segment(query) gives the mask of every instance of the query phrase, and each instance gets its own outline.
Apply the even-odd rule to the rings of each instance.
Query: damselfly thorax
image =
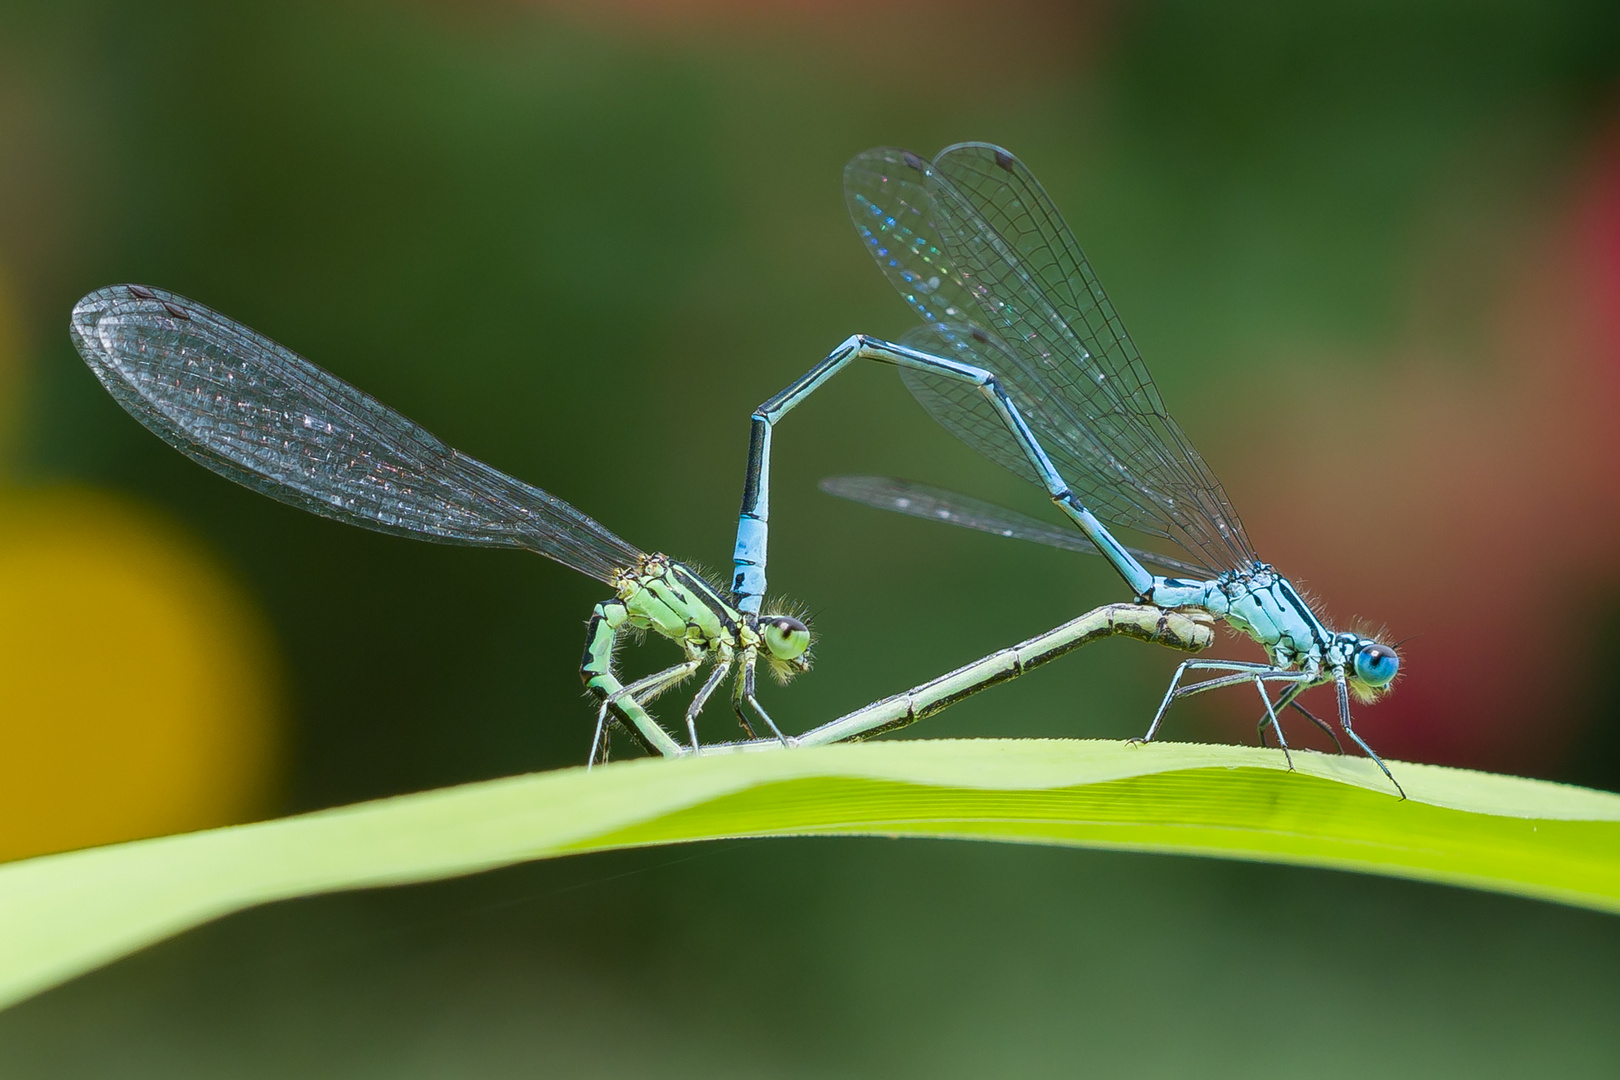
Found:
[[[1338,743],[1333,730],[1294,700],[1303,691],[1319,685],[1338,683],[1359,700],[1369,703],[1388,688],[1399,666],[1395,651],[1369,637],[1329,630],[1291,583],[1268,564],[1257,561],[1208,581],[1155,577],[1144,601],[1163,607],[1206,612],[1256,641],[1266,652],[1270,667],[1219,661],[1196,661],[1182,664],[1146,737],[1151,740],[1171,700],[1207,689],[1251,681],[1259,688],[1267,710],[1261,721],[1262,740],[1267,727],[1275,727],[1286,754],[1287,745],[1275,720],[1275,710],[1291,704]],[[1226,676],[1183,687],[1182,675],[1193,670],[1227,672]],[[1264,687],[1281,684],[1285,688],[1276,702],[1271,701]],[[1358,743],[1362,741],[1347,724],[1345,729]]]
[[[699,747],[695,720],[716,688],[736,664],[732,710],[746,733],[754,737],[743,706],[751,707],[784,745],[788,742],[755,697],[755,666],[761,657],[781,682],[809,668],[810,633],[802,620],[786,614],[750,616],[735,610],[698,572],[659,553],[640,557],[634,565],[617,571],[609,581],[616,595],[597,606],[590,620],[581,674],[588,689],[600,702],[590,760],[593,764],[606,749],[606,724],[610,713],[645,744],[643,732],[658,727],[643,706],[710,663],[712,671],[688,706],[686,720],[692,749]],[[680,645],[687,656],[683,662],[625,686],[612,670],[614,650],[622,632],[650,630]]]
[[[1157,577],[1141,599],[1158,606],[1170,608],[1197,608],[1223,620],[1261,645],[1275,665],[1282,668],[1331,665],[1330,650],[1335,635],[1325,627],[1291,583],[1266,563],[1255,562],[1207,581],[1192,581],[1180,578]]]

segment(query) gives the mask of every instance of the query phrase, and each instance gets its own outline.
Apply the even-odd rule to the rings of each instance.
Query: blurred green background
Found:
[[[818,2],[129,4],[0,2],[0,591],[12,608],[0,650],[3,852],[10,857],[581,762],[591,734],[576,665],[598,584],[532,556],[411,544],[314,519],[228,484],[169,450],[115,407],[68,345],[67,312],[82,293],[118,280],[160,284],[232,314],[377,395],[467,451],[570,500],[634,543],[725,571],[735,524],[750,410],[854,331],[898,336],[910,322],[844,219],[839,170],[861,148],[988,139],[1016,150],[1063,206],[1182,423],[1226,482],[1262,554],[1312,590],[1340,623],[1364,618],[1406,639],[1403,681],[1359,726],[1388,755],[1620,786],[1613,655],[1620,646],[1620,433],[1620,12],[1609,3],[1104,5]],[[432,886],[285,903],[197,931],[0,1014],[0,1071],[9,1076],[1126,1076],[1611,1075],[1620,1053],[1620,922],[1547,905],[1322,872],[1085,852],[850,840],[728,844],[578,858]],[[1042,511],[1038,495],[935,428],[890,372],[853,370],[778,429],[771,582],[815,612],[817,670],[764,700],[783,725],[802,729],[1122,595],[1101,563],[887,516],[821,497],[817,477],[894,472]],[[934,719],[914,734],[1131,736],[1143,728],[1175,657],[1112,641]],[[1253,738],[1241,701],[1178,706],[1171,738]],[[632,672],[668,660],[658,642],[625,655]]]

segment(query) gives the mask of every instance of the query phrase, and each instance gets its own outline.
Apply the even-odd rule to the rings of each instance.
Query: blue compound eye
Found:
[[[1371,686],[1378,687],[1386,685],[1393,680],[1399,669],[1399,659],[1394,650],[1381,644],[1370,643],[1361,647],[1355,655],[1354,664],[1356,675],[1363,682]]]

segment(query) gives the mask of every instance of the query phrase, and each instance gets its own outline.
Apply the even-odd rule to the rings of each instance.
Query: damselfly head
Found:
[[[1358,643],[1352,658],[1352,673],[1347,681],[1358,699],[1369,703],[1387,689],[1398,674],[1400,666],[1399,656],[1393,648],[1370,638],[1363,638]]]
[[[762,615],[758,624],[764,647],[763,656],[773,675],[783,684],[795,675],[809,670],[811,661],[809,651],[812,640],[811,632],[805,622],[796,615],[784,614]]]

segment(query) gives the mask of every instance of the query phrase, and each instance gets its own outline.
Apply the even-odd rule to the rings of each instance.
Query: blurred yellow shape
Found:
[[[268,809],[278,765],[277,681],[270,638],[251,602],[198,546],[151,512],[117,498],[88,490],[0,491],[0,860],[237,822]]]

